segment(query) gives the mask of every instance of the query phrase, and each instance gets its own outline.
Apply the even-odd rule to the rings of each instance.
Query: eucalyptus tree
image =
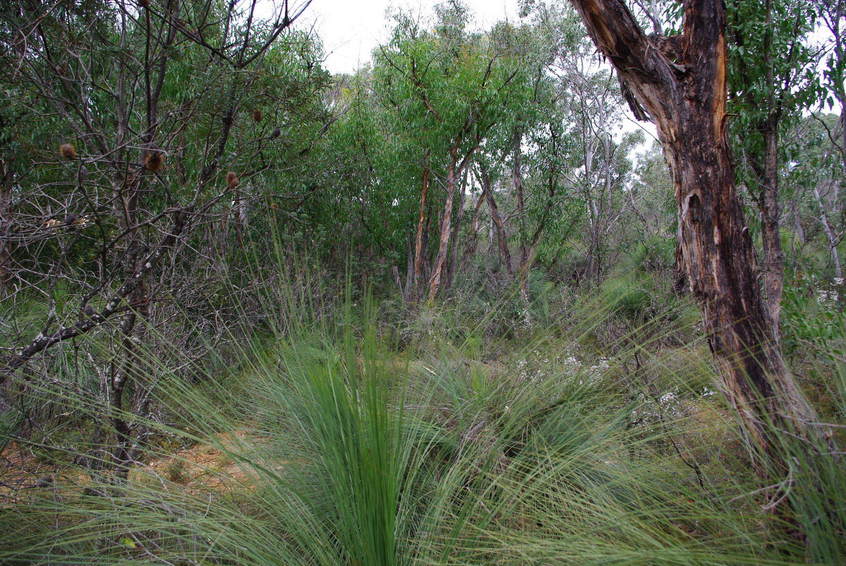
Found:
[[[409,246],[409,226],[413,225],[418,197],[415,185],[420,175],[419,146],[392,122],[392,112],[384,107],[372,90],[372,77],[368,68],[353,76],[340,79],[335,113],[339,117],[328,133],[328,143],[324,149],[325,167],[333,177],[332,188],[324,198],[315,200],[333,208],[333,214],[327,217],[327,233],[333,234],[329,246],[340,252],[339,258],[349,255],[361,260],[351,268],[373,273],[384,263],[398,276],[399,266],[408,258],[413,261],[413,246]],[[399,282],[402,293],[411,292],[411,284]],[[411,277],[413,267],[406,271]],[[337,238],[339,229],[344,237]]]
[[[826,58],[825,85],[829,92],[824,101],[831,108],[835,99],[841,108],[837,128],[827,126],[825,120],[821,118],[820,123],[825,127],[832,147],[840,156],[842,168],[839,186],[839,191],[844,191],[846,180],[846,0],[830,0],[818,3],[819,16],[829,33],[830,50]],[[839,234],[834,230],[823,205],[823,199],[819,198],[821,209],[820,220],[826,232],[832,258],[837,276],[842,279],[842,270],[837,252],[837,245],[842,238],[842,229]],[[843,210],[842,206],[834,212]],[[839,136],[836,134],[839,127]],[[840,202],[839,197],[836,202]]]
[[[390,42],[375,53],[374,77],[377,94],[394,115],[395,123],[419,149],[420,177],[420,201],[414,248],[413,297],[420,297],[423,288],[424,232],[429,220],[430,190],[433,181],[442,185],[445,191],[443,209],[438,230],[438,242],[427,284],[429,301],[436,297],[442,285],[454,228],[453,216],[459,189],[475,153],[484,143],[492,128],[506,117],[509,99],[519,84],[522,69],[501,57],[494,46],[480,36],[473,36],[466,31],[468,16],[466,8],[457,1],[438,7],[438,19],[433,30],[427,30],[408,16],[399,15]]]
[[[681,257],[691,289],[701,306],[710,344],[719,368],[724,392],[740,416],[762,470],[770,459],[784,470],[790,468],[786,455],[781,453],[767,422],[809,435],[817,416],[786,367],[756,279],[754,248],[737,194],[727,132],[727,48],[725,7],[721,0],[689,0],[684,3],[684,18],[680,34],[647,36],[621,0],[572,0],[597,48],[609,59],[629,93],[628,100],[636,118],[655,122],[671,171],[679,215],[679,233]]]
[[[570,58],[560,64],[562,87],[566,89],[565,100],[571,119],[570,135],[577,140],[578,160],[569,173],[573,183],[585,206],[587,225],[587,275],[595,280],[600,278],[605,268],[609,234],[628,205],[627,199],[621,198],[631,167],[627,157],[628,152],[639,138],[639,133],[614,135],[614,130],[620,131],[622,120],[618,110],[622,101],[616,81],[607,71],[590,71],[585,68],[590,64],[585,53],[581,58]]]
[[[507,275],[517,280],[523,300],[528,303],[528,274],[535,260],[542,235],[554,219],[553,210],[560,204],[564,169],[572,147],[563,127],[564,119],[555,82],[548,69],[553,52],[542,29],[534,23],[519,25],[500,23],[491,30],[488,37],[501,57],[507,60],[509,65],[523,69],[522,73],[515,78],[504,119],[492,129],[489,138],[477,156],[477,175],[481,191],[479,204],[486,202],[496,236],[500,259]],[[509,241],[511,234],[516,237],[517,262],[513,262]]]
[[[600,278],[608,263],[608,256],[612,252],[611,237],[630,205],[630,199],[624,198],[624,189],[630,182],[631,164],[627,154],[639,140],[639,134],[625,132],[624,116],[620,109],[623,99],[617,79],[605,68],[596,64],[595,47],[583,34],[578,14],[567,5],[535,4],[529,12],[551,46],[547,72],[556,85],[559,126],[567,143],[567,155],[560,172],[573,197],[577,197],[583,205],[586,237],[585,272],[593,280]]]

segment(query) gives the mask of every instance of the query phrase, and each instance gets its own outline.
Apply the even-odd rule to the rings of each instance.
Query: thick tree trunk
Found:
[[[785,465],[771,440],[769,423],[804,434],[815,415],[785,366],[756,279],[754,249],[736,192],[730,152],[726,139],[726,54],[724,5],[721,0],[686,0],[683,33],[669,38],[647,38],[621,0],[572,0],[599,49],[608,57],[620,75],[626,97],[638,118],[655,121],[672,175],[679,212],[681,257],[691,290],[701,306],[710,345],[720,372],[722,389],[740,415],[745,431],[760,456],[775,456],[776,462]]]

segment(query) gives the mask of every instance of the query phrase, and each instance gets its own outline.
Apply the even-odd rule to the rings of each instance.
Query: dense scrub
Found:
[[[694,214],[651,134],[630,125],[629,110],[646,119],[634,93],[602,62],[577,12],[564,2],[521,2],[520,17],[479,31],[462,2],[440,3],[429,20],[400,10],[390,15],[390,37],[366,66],[351,74],[327,72],[321,43],[301,20],[309,4],[192,1],[9,1],[0,6],[0,233],[0,562],[11,564],[504,564],[842,564],[845,557],[846,296],[840,259],[844,246],[844,2],[692,0],[691,8],[726,8],[725,26],[708,29],[725,40],[724,74],[725,119],[704,121],[720,129],[720,173],[746,260],[724,245],[720,256],[743,274],[734,303],[751,298],[766,306],[765,333],[726,356],[723,327],[743,324],[742,308],[719,324],[709,319],[695,250],[676,239],[725,220],[725,207]],[[649,59],[686,85],[688,53],[674,52],[685,28],[677,2],[657,0],[619,11]],[[781,414],[779,392],[754,397],[737,377],[765,350],[781,371],[758,375],[759,394],[778,377],[793,383],[814,419]],[[689,174],[685,192],[717,190]],[[676,166],[697,151],[670,151]],[[702,241],[718,247],[719,230]],[[700,99],[678,95],[679,106]]]

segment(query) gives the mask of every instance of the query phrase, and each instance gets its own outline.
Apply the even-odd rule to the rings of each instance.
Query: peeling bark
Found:
[[[756,278],[754,249],[735,188],[730,151],[726,139],[726,53],[724,5],[721,0],[687,0],[684,4],[683,34],[667,38],[647,38],[621,0],[572,0],[597,47],[610,60],[630,94],[628,101],[634,110],[655,122],[673,180],[679,215],[679,239],[682,264],[693,294],[699,302],[712,351],[720,371],[722,390],[740,415],[744,429],[760,457],[777,455],[769,423],[807,435],[815,414],[784,364]]]

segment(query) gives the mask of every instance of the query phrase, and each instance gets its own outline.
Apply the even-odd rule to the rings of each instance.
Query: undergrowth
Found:
[[[267,296],[264,307],[288,312],[266,317],[269,333],[264,339],[236,342],[238,364],[227,369],[211,362],[199,380],[186,380],[169,371],[156,352],[147,351],[145,364],[156,376],[156,414],[124,416],[151,438],[126,481],[109,472],[108,455],[93,469],[83,444],[66,448],[69,463],[47,487],[34,487],[0,507],[0,562],[11,564],[300,564],[304,565],[741,564],[837,563],[843,560],[845,477],[837,457],[824,449],[814,452],[784,436],[785,449],[795,450],[793,474],[778,485],[765,485],[752,470],[734,418],[717,391],[705,344],[692,338],[696,322],[685,305],[661,305],[644,301],[640,282],[636,288],[607,286],[596,300],[571,303],[568,324],[515,330],[510,337],[491,335],[490,319],[460,316],[465,305],[417,312],[418,317],[457,329],[450,334],[412,328],[397,333],[365,297],[355,301],[350,291],[331,316],[318,316],[296,296]],[[206,470],[206,483],[190,483],[194,463],[175,459],[162,468],[151,463],[171,456],[176,446],[209,446],[225,455],[228,465]],[[83,390],[46,387],[31,394],[61,400],[79,420],[103,418]],[[842,400],[833,389],[831,405],[842,411]],[[772,511],[791,502],[792,516]]]

